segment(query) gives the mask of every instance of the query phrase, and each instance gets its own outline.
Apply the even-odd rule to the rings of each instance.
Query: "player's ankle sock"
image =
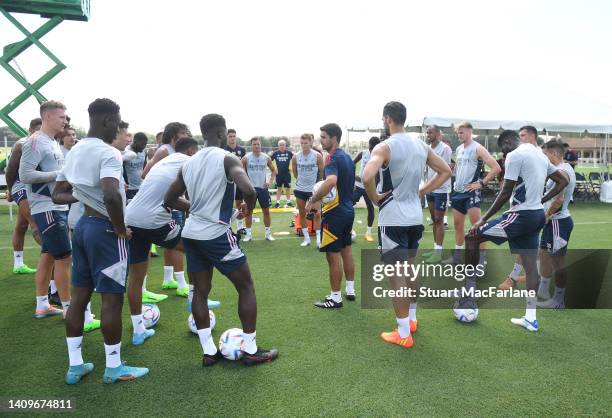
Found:
[[[551,278],[541,277],[540,278],[539,288],[537,293],[542,294],[548,294],[548,291],[550,283]]]
[[[251,229],[252,228],[248,227],[246,229],[246,234],[247,236],[251,236]]]
[[[138,314],[136,315],[131,315],[131,317],[133,328],[134,334],[141,334],[146,331],[144,330],[146,329],[144,325],[143,316],[142,314]]]
[[[57,292],[57,288],[54,280],[52,278],[50,281],[50,293],[53,294]]]
[[[565,288],[560,288],[556,286],[555,285],[554,300],[557,302],[562,303],[564,302],[565,292]]]
[[[354,284],[354,280],[352,278],[351,280],[347,279],[346,284],[346,294],[351,294],[351,295],[355,294]]]
[[[484,264],[486,260],[486,250],[480,250],[479,253],[479,265],[484,265]]]
[[[195,285],[189,284],[189,291],[188,298],[188,302],[191,306],[192,302],[194,293],[194,286]]]
[[[173,273],[174,269],[173,266],[164,266],[164,277],[163,281],[164,283],[168,283],[172,281],[173,279]]]
[[[143,281],[142,290],[143,293],[146,292],[147,276],[146,274]]]
[[[202,348],[204,354],[209,355],[213,355],[217,353],[217,349],[212,339],[211,332],[211,328],[198,329],[197,331],[198,335]]]
[[[50,307],[47,294],[43,296],[36,296],[36,309],[39,310],[44,310],[49,308]]]
[[[265,232],[266,236],[272,235],[271,234],[271,228],[269,227],[265,227]]]
[[[337,291],[337,292],[332,291],[331,294],[331,298],[333,301],[338,303],[343,301],[342,300],[341,291]]]
[[[443,248],[442,245],[434,244],[434,253],[437,255],[441,254]]]
[[[244,351],[249,354],[253,354],[258,351],[257,350],[256,337],[256,333],[255,331],[252,333],[243,333],[244,348],[243,352]]]
[[[443,221],[444,224],[448,224],[448,217],[446,216],[444,216]]]
[[[23,266],[24,262],[23,261],[23,251],[14,251],[14,268],[18,268]]]
[[[76,337],[68,337],[66,338],[69,357],[69,366],[76,366],[80,365],[84,363],[82,356],[81,346],[82,344],[83,336]]]
[[[86,324],[90,323],[93,319],[93,317],[91,311],[91,302],[89,302],[84,313],[84,323]]]
[[[525,317],[528,321],[532,322],[536,320],[536,307],[537,297],[527,297],[527,305],[526,310]]]
[[[243,228],[243,221],[241,220],[237,220],[237,228],[238,230]]]
[[[513,269],[510,274],[510,278],[511,277],[516,280],[522,271],[523,267],[521,264],[517,263],[515,263]]]
[[[181,289],[187,287],[187,284],[185,280],[184,271],[180,271],[182,272],[174,272],[175,278],[178,284],[178,288]]]
[[[70,300],[66,301],[61,301],[63,312],[64,310],[64,316],[66,312],[70,305]]]
[[[310,241],[310,237],[309,235],[308,228],[302,228],[302,230],[303,236],[305,241]]]
[[[121,366],[121,356],[120,352],[121,350],[121,341],[117,344],[111,345],[104,344],[105,351],[106,357],[106,368],[115,368]]]
[[[321,241],[321,233],[319,229],[318,231],[317,229],[316,234],[317,245],[320,245]]]
[[[367,226],[366,232],[367,234],[371,234],[372,230],[372,227],[371,226]]]
[[[401,338],[406,338],[410,336],[410,320],[407,316],[406,318],[396,318],[396,319],[398,326],[398,331]]]
[[[412,303],[411,302],[409,309],[409,321],[415,321],[417,320],[416,316],[417,304],[416,302]]]
[[[453,257],[454,261],[460,263],[463,257],[464,245],[455,245],[455,249],[453,253]]]

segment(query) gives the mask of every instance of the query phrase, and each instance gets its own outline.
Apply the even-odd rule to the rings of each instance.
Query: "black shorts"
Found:
[[[306,201],[311,197],[312,197],[312,192],[307,192],[296,190],[294,190],[294,194],[296,198],[301,200]]]
[[[412,226],[378,226],[378,232],[379,246],[384,263],[393,263],[397,261],[403,261],[407,259],[416,257],[419,243],[422,238],[424,229],[424,225],[416,225]]]
[[[271,204],[271,198],[269,192],[267,188],[259,188],[255,188],[257,195],[257,199],[261,208],[263,209],[270,208]]]
[[[277,175],[276,180],[276,188],[291,188],[291,176],[289,175]]]
[[[350,215],[343,215],[341,216],[333,214],[327,213],[323,215],[321,223],[321,243],[320,252],[339,252],[344,248],[352,245],[352,239],[351,234],[353,226],[354,217],[354,213]]]

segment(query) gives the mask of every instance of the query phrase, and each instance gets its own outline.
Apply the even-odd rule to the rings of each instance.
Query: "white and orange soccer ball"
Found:
[[[333,187],[327,195],[323,197],[322,201],[323,205],[328,203],[335,199],[337,192],[336,187]],[[315,194],[324,182],[325,181],[318,181],[313,187],[313,195]]]
[[[224,357],[229,360],[237,360],[241,358],[243,354],[241,350],[243,343],[243,330],[238,328],[232,328],[225,331],[221,336],[219,342],[219,350]]]

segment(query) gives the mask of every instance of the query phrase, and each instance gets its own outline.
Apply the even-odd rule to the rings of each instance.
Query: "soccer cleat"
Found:
[[[265,240],[270,241],[275,241],[275,238],[270,234],[271,235],[266,235],[265,238]]]
[[[246,234],[245,238],[241,241],[246,242],[250,242],[252,240],[252,236],[248,234]]]
[[[549,299],[542,301],[537,301],[536,303],[538,307],[540,307],[552,309],[565,309],[565,305],[564,301],[558,301],[553,298],[549,298]]]
[[[50,316],[61,315],[63,314],[63,310],[55,307],[53,306],[49,306],[48,308],[42,309],[36,309],[35,311],[34,318],[39,319],[41,319]]]
[[[210,367],[212,366],[224,358],[222,354],[221,354],[219,350],[217,350],[217,351],[214,355],[210,355],[204,354],[202,360],[202,366],[205,367]]]
[[[356,296],[355,293],[350,293],[352,294],[346,293],[346,299],[349,301],[354,301],[356,300]]]
[[[310,245],[311,243],[311,242],[309,239],[308,241],[304,240],[300,245],[301,247],[305,247]]]
[[[390,344],[395,344],[401,346],[405,348],[412,348],[414,342],[413,341],[412,334],[404,338],[401,337],[397,329],[391,332],[385,332],[381,333],[380,337],[386,342]]]
[[[101,326],[101,321],[96,319],[93,319],[93,320],[85,324],[84,325],[84,332],[87,333],[95,330],[100,328]]]
[[[158,294],[148,291],[143,291],[142,294],[142,303],[158,303],[168,298],[168,295],[162,294]]]
[[[432,264],[437,264],[443,261],[442,260],[441,252],[434,252],[436,251],[432,252],[430,256],[425,259],[425,263]]]
[[[85,363],[75,366],[70,366],[66,374],[66,384],[73,385],[77,383],[85,376],[93,371],[94,367],[93,363]]]
[[[286,208],[290,208],[295,206],[293,204],[292,201],[288,201],[285,205]]]
[[[212,300],[208,299],[207,303],[208,307],[208,309],[213,309],[217,308],[221,306],[221,302],[220,301]],[[187,303],[187,311],[189,312],[193,311],[191,309],[191,301],[188,300]]]
[[[511,318],[511,322],[516,325],[522,326],[528,330],[533,332],[538,331],[539,328],[537,320],[532,321],[528,321],[525,317],[520,317],[522,318]]]
[[[280,208],[280,202],[276,202],[274,206],[274,208]]]
[[[373,242],[374,240],[371,234],[370,233],[366,233],[364,236],[365,241],[369,242]]]
[[[342,301],[338,302],[334,301],[330,296],[327,296],[324,300],[314,303],[314,306],[319,308],[328,309],[334,309],[341,308],[344,306],[343,305]]]
[[[32,274],[36,272],[36,269],[33,269],[24,264],[19,267],[14,267],[13,269],[13,273],[16,274]]]
[[[266,350],[262,349],[258,349],[254,354],[249,354],[243,351],[242,361],[245,366],[252,366],[273,361],[277,358],[279,353],[277,349]]]
[[[144,344],[145,340],[155,335],[155,330],[151,329],[144,329],[146,330],[142,333],[138,334],[133,333],[132,343],[133,345],[138,346]]]
[[[238,235],[246,235],[246,228],[241,228],[236,231],[237,236]]]
[[[418,320],[413,320],[415,321],[410,320],[409,322],[410,326],[410,330],[412,334],[413,333],[417,331]]]
[[[178,287],[178,283],[176,280],[172,279],[173,280],[167,281],[164,280],[162,284],[162,289],[168,290],[166,289],[177,289]]]
[[[182,288],[177,288],[176,293],[177,296],[184,297],[188,297],[189,293],[189,287],[186,287]]]
[[[131,367],[124,364],[123,362],[120,366],[113,368],[106,368],[104,373],[103,382],[106,383],[114,383],[122,381],[130,381],[144,376],[149,373],[149,368]]]
[[[509,290],[516,287],[518,283],[519,282],[523,281],[524,283],[525,276],[518,276],[516,280],[510,276],[508,276],[503,282],[498,285],[498,289],[503,290]],[[523,278],[523,280],[520,279]]]
[[[60,297],[59,296],[58,292],[56,292],[52,294],[48,294],[48,298],[49,302],[51,305],[55,305],[56,307],[60,307],[62,306]]]

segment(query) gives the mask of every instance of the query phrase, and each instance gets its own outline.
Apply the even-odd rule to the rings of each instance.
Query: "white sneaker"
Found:
[[[301,247],[305,247],[310,245],[312,243],[308,240],[309,241],[304,240],[300,245]]]
[[[275,238],[270,234],[271,235],[266,235],[265,239],[268,241],[275,241]]]
[[[537,301],[536,303],[538,307],[548,308],[553,309],[565,309],[565,306],[564,301],[559,302],[553,298],[552,298],[542,301]]]
[[[247,235],[241,240],[244,242],[250,242],[252,238],[251,235]]]
[[[533,332],[538,331],[539,328],[537,320],[534,320],[533,322],[526,320],[525,316],[520,318],[511,318],[511,322],[516,325],[522,326],[528,330]]]

